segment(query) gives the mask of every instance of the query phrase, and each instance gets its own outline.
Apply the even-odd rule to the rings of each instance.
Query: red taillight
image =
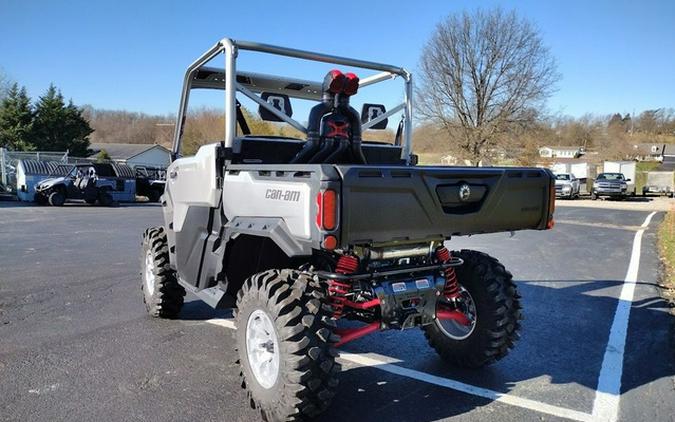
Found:
[[[335,191],[330,189],[317,193],[317,208],[318,206],[316,221],[317,227],[324,230],[330,231],[335,229],[337,225],[337,195]]]
[[[327,250],[334,250],[337,246],[337,239],[336,237],[332,235],[327,235],[329,236],[326,236],[322,243],[322,247]]]

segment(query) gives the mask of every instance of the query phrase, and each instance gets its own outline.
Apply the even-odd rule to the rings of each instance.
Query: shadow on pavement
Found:
[[[477,370],[460,369],[447,366],[427,344],[420,330],[376,334],[347,345],[344,349],[354,353],[374,352],[401,360],[397,365],[504,393],[509,393],[549,403],[556,403],[562,394],[576,396],[572,401],[562,404],[563,407],[590,412],[613,319],[618,302],[616,298],[624,281],[610,280],[547,280],[543,281],[519,281],[518,286],[523,297],[525,318],[522,322],[521,339],[507,357],[493,365]],[[663,310],[669,305],[657,295],[636,299],[632,304],[624,362],[622,393],[638,388],[664,378],[669,379],[675,375],[675,362],[673,358],[673,342],[675,330],[675,319]],[[418,389],[444,400],[438,412],[409,413],[403,420],[424,421],[448,417],[470,410],[464,406],[472,402],[476,407],[485,404],[486,400],[435,387],[424,386],[422,382],[405,379],[400,381],[397,393],[387,397],[374,397],[364,393],[352,392],[351,400],[364,401],[358,409],[373,408],[373,414],[359,414],[366,419],[374,419],[380,416],[380,407],[384,406],[393,418],[401,411],[398,402],[391,402],[394,398],[411,403],[424,401],[424,397],[416,397]],[[369,379],[382,377],[381,373],[363,368],[346,372],[343,377],[348,392],[356,385],[369,385]],[[349,372],[365,371],[363,380]],[[344,393],[341,389],[337,400],[344,403]],[[457,401],[450,403],[448,397],[457,397]],[[399,390],[401,383],[407,386],[404,391]],[[651,290],[652,283],[637,283],[648,286]],[[371,390],[380,388],[370,384]]]

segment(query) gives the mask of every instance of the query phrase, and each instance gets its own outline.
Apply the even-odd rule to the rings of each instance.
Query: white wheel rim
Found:
[[[155,278],[154,270],[155,268],[154,260],[152,256],[152,252],[148,251],[145,258],[145,268],[144,275],[146,287],[147,290],[150,295],[154,294]]]
[[[464,340],[470,336],[475,329],[477,321],[477,312],[474,300],[468,291],[462,286],[460,286],[460,293],[462,297],[462,308],[461,310],[470,321],[470,325],[466,326],[454,320],[442,320],[436,319],[436,324],[445,335],[454,340]]]
[[[264,388],[269,389],[275,384],[278,376],[279,368],[279,350],[277,337],[275,328],[273,323],[269,316],[262,310],[256,310],[249,316],[246,327],[246,348],[248,361],[252,372],[258,383]]]

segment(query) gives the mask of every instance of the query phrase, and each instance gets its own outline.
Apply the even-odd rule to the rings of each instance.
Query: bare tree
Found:
[[[543,43],[538,30],[527,20],[519,18],[515,13],[494,9],[450,16],[438,25],[434,34],[424,48],[421,59],[421,83],[417,91],[419,110],[424,118],[444,128],[449,138],[455,145],[455,149],[476,164],[482,160],[490,157],[510,129],[526,127],[536,121],[545,101],[552,93],[559,78],[554,60]]]

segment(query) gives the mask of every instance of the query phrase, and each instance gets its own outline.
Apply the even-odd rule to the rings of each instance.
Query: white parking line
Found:
[[[391,373],[468,394],[554,416],[582,422],[589,422],[594,420],[592,415],[574,410],[551,405],[545,403],[487,389],[400,366],[389,363],[397,360],[390,357],[371,354],[366,355],[353,353],[341,352],[340,359],[362,366],[375,368]],[[216,318],[205,321],[207,323],[230,329],[236,329],[233,320],[229,319]]]
[[[656,212],[651,212],[635,235],[629,265],[615,313],[599,376],[592,414],[596,420],[613,422],[618,419],[620,402],[621,382],[623,368],[624,354],[629,320],[638,274],[641,252],[641,243],[643,234]]]
[[[574,410],[551,405],[545,403],[487,389],[479,387],[442,377],[388,363],[384,360],[376,359],[366,355],[341,352],[339,357],[345,360],[363,366],[373,367],[387,372],[421,381],[438,386],[447,388],[468,394],[511,405],[558,417],[584,422],[593,420],[592,415]]]

